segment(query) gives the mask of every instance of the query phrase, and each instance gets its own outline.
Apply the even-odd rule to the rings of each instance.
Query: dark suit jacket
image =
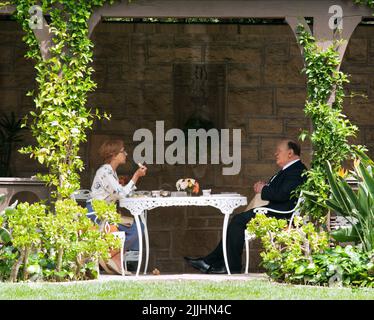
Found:
[[[261,198],[270,202],[266,207],[277,210],[284,211],[288,211],[294,208],[297,202],[297,195],[291,199],[291,194],[298,186],[302,184],[306,181],[306,177],[301,176],[306,167],[300,160],[296,162],[284,170],[281,170],[272,181],[268,183],[268,185],[264,186],[261,193]]]

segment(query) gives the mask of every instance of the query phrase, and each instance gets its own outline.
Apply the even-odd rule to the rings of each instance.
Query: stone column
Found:
[[[331,26],[331,21],[330,21],[332,14],[330,14],[326,11],[321,10],[318,15],[314,16],[313,33],[309,27],[304,17],[297,18],[295,17],[286,17],[286,21],[289,25],[298,39],[297,26],[302,23],[305,27],[305,30],[313,35],[319,47],[324,50],[333,45],[335,41],[342,41],[337,45],[336,49],[339,54],[340,60],[342,62],[348,43],[355,29],[362,20],[362,16],[358,15],[348,16],[342,16],[342,29],[337,28],[334,30]],[[328,101],[331,106],[335,99],[335,92],[333,91]],[[300,46],[300,49],[303,56],[303,50]],[[341,62],[338,67],[340,71]]]

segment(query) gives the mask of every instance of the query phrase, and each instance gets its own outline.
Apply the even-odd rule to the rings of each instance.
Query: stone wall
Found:
[[[276,169],[273,158],[275,142],[282,136],[296,138],[301,129],[310,127],[309,121],[304,117],[303,108],[305,97],[305,77],[301,72],[303,65],[301,55],[293,34],[288,26],[203,25],[163,24],[130,24],[100,23],[93,33],[95,78],[99,87],[89,98],[89,105],[111,113],[113,120],[97,122],[87,144],[82,147],[82,156],[88,166],[82,176],[82,188],[89,188],[99,161],[96,152],[102,141],[109,137],[119,137],[125,140],[127,152],[131,155],[136,144],[132,141],[133,132],[139,128],[148,128],[154,133],[157,120],[165,120],[165,130],[175,127],[178,110],[178,105],[173,90],[173,65],[178,64],[213,64],[224,65],[226,72],[226,85],[223,109],[225,129],[242,128],[242,168],[240,174],[235,176],[222,176],[222,165],[199,166],[195,168],[191,165],[149,165],[148,175],[139,182],[138,189],[152,190],[162,188],[174,189],[176,180],[182,177],[196,177],[203,188],[212,188],[213,192],[230,191],[239,192],[249,198],[253,196],[252,186],[255,181],[271,176]],[[220,239],[223,217],[217,209],[200,207],[182,208],[175,207],[151,210],[148,219],[151,249],[149,269],[157,268],[163,272],[193,272],[183,261],[183,255],[206,255]],[[21,39],[21,33],[15,23],[1,21],[0,26],[0,78],[1,110],[14,110],[20,115],[28,112],[32,107],[32,99],[25,97],[26,91],[33,88],[34,73],[31,62],[22,59],[25,49]],[[373,148],[374,144],[373,126],[372,83],[370,75],[374,70],[372,65],[374,54],[371,50],[373,27],[360,26],[354,33],[342,68],[352,74],[352,83],[349,88],[368,94],[368,100],[356,99],[346,101],[346,112],[361,129],[359,141]],[[29,176],[43,168],[25,156],[16,155],[13,165],[14,175]],[[258,252],[259,243],[251,243],[250,271],[257,271],[260,258]],[[309,165],[311,148],[306,142],[303,146],[303,160]],[[119,174],[130,174],[132,167],[128,164],[119,170]]]

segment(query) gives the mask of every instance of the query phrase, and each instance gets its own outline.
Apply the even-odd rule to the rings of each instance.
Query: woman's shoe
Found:
[[[133,273],[127,270],[124,270],[124,274],[125,276],[129,276],[133,275]]]
[[[115,263],[113,259],[110,259],[107,264],[108,266],[118,274],[123,275],[124,275],[126,274],[122,272],[122,268]]]
[[[111,275],[116,274],[108,268],[107,265],[103,259],[99,259],[99,265],[103,268],[106,273]]]

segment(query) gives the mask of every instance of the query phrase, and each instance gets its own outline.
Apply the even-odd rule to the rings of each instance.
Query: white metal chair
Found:
[[[254,213],[262,213],[266,214],[270,212],[281,214],[288,214],[292,213],[292,215],[289,222],[287,231],[288,230],[290,230],[292,226],[293,221],[295,217],[300,215],[300,211],[299,208],[301,204],[304,200],[303,196],[301,192],[299,197],[297,203],[293,209],[288,211],[281,211],[268,208],[264,207],[260,207],[256,208],[253,209]],[[245,243],[246,257],[245,274],[248,274],[249,264],[249,242],[253,241],[256,237],[256,236],[257,235],[249,233],[245,228],[244,235]]]
[[[91,199],[91,191],[87,189],[82,189],[74,192],[71,196],[71,198],[76,200],[77,202],[80,201],[84,201],[86,202]],[[89,212],[91,213],[87,213],[87,216],[95,215],[95,212]],[[96,217],[94,222],[96,223]]]
[[[130,262],[138,262],[139,260],[139,251],[128,251],[124,254],[123,259],[124,260],[123,262],[126,273],[128,271],[127,268],[127,263]]]
[[[82,189],[74,192],[71,196],[71,198],[72,198],[79,201],[80,200],[86,200],[86,201],[91,199],[91,191],[87,189]]]

